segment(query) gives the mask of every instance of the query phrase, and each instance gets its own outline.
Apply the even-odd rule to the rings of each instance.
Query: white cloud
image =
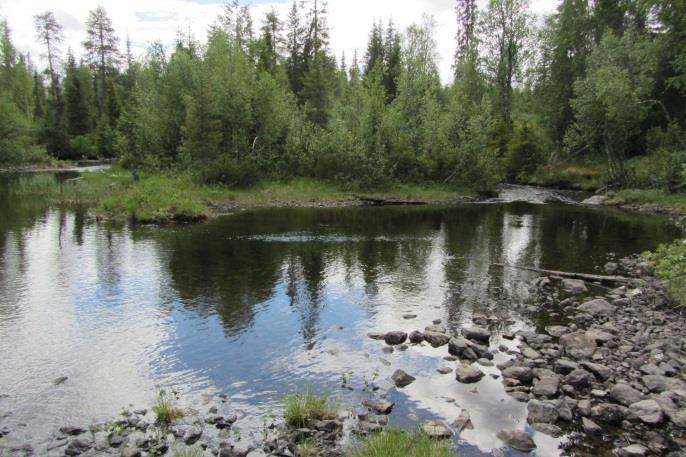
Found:
[[[33,15],[49,10],[53,11],[60,23],[64,26],[65,38],[64,48],[71,47],[77,55],[83,50],[81,44],[85,36],[85,22],[89,11],[99,4],[105,7],[122,42],[122,47],[127,35],[131,40],[136,54],[142,54],[151,42],[159,40],[168,45],[172,44],[178,31],[191,31],[200,41],[205,38],[207,27],[214,22],[221,9],[222,2],[212,3],[187,0],[102,0],[98,2],[90,0],[3,0],[0,15],[7,17],[13,33],[13,41],[21,51],[30,53],[35,61],[43,53],[40,45],[36,42],[33,24]],[[338,58],[344,51],[349,61],[356,50],[362,59],[365,49],[369,32],[374,21],[380,19],[386,22],[390,17],[399,28],[403,29],[413,23],[420,22],[424,13],[434,16],[437,24],[436,36],[440,60],[439,65],[444,82],[450,79],[456,24],[453,0],[329,0],[329,23],[331,27],[331,48]],[[256,28],[267,10],[274,6],[282,20],[286,19],[291,1],[262,1],[251,6]],[[560,0],[532,0],[532,10],[538,14],[545,14],[553,12]],[[482,8],[487,0],[478,0]]]

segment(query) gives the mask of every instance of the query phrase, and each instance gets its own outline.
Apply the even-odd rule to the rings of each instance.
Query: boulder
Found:
[[[597,424],[591,420],[584,417],[582,417],[582,425],[585,433],[590,434],[599,434],[602,430],[602,428]]]
[[[554,437],[558,437],[562,436],[563,432],[561,428],[555,425],[546,423],[535,423],[531,425],[534,430],[541,433]]]
[[[363,405],[373,411],[377,414],[381,414],[385,415],[390,414],[395,404],[396,403],[386,400],[381,399],[377,400],[364,400],[362,403]]]
[[[421,429],[423,432],[431,438],[438,439],[447,439],[451,437],[452,433],[450,429],[443,423],[439,421],[432,420],[422,424]]]
[[[558,409],[554,403],[547,401],[531,400],[527,406],[528,413],[527,420],[530,424],[539,423],[544,423],[553,424],[558,420],[559,416]]]
[[[405,387],[410,384],[416,380],[416,378],[399,369],[394,372],[391,378],[394,382],[397,387],[401,388]]]
[[[562,287],[566,292],[574,294],[579,294],[584,293],[588,291],[584,281],[575,279],[562,279]]]
[[[574,359],[581,359],[591,357],[595,351],[597,347],[595,340],[593,338],[582,332],[575,332],[573,333],[566,334],[560,337],[560,344],[568,356]]]
[[[465,338],[487,344],[490,340],[491,333],[486,329],[476,326],[471,327],[462,329],[462,333]]]
[[[595,363],[587,362],[581,362],[580,365],[581,367],[594,374],[599,380],[604,381],[610,379],[613,375],[613,371],[609,368],[603,365]]]
[[[411,332],[409,336],[409,341],[412,343],[418,344],[424,341],[424,336],[422,332],[418,331],[414,330],[416,331]]]
[[[627,408],[619,405],[606,403],[601,403],[591,408],[591,417],[596,420],[611,424],[620,425],[627,415]]]
[[[569,328],[565,326],[555,325],[553,326],[549,326],[545,328],[546,332],[550,335],[554,337],[560,337],[565,334],[569,332]]]
[[[661,423],[664,417],[662,409],[656,400],[652,399],[646,399],[630,405],[629,407],[629,411],[643,422],[650,425],[655,425]]]
[[[512,366],[507,368],[502,371],[502,376],[505,378],[510,378],[515,379],[523,383],[530,383],[533,379],[533,372],[531,368],[522,366]]]
[[[495,435],[511,448],[518,451],[527,453],[536,449],[536,445],[531,437],[524,432],[519,430],[509,431],[502,430]]]
[[[585,370],[581,368],[577,368],[568,374],[565,378],[565,383],[580,389],[582,389],[590,386],[592,382],[592,375]]]
[[[384,341],[389,345],[398,345],[404,343],[407,339],[408,336],[406,332],[400,331],[393,331],[391,332],[387,332],[384,336]]]
[[[478,368],[472,365],[467,366],[462,365],[455,368],[457,382],[458,381],[466,384],[475,383],[479,381],[484,377],[484,373]]]
[[[560,382],[560,378],[556,376],[547,376],[540,379],[534,386],[532,392],[537,396],[550,397],[554,397],[558,394]]]
[[[649,450],[645,446],[638,444],[632,444],[617,450],[616,453],[617,457],[643,457],[648,455]]]
[[[432,347],[440,347],[448,344],[450,340],[450,336],[444,333],[435,332],[429,331],[425,331],[423,335],[424,340],[428,342]]]
[[[606,316],[613,315],[616,311],[617,307],[611,304],[606,300],[601,298],[597,298],[586,302],[582,304],[577,309],[582,312],[587,313],[594,317],[599,316]]]
[[[612,400],[625,406],[629,406],[632,404],[639,402],[645,398],[643,394],[630,386],[626,384],[622,383],[618,383],[609,391],[609,395]]]

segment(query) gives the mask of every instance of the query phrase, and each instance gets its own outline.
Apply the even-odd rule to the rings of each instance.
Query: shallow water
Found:
[[[478,385],[460,385],[452,375],[440,375],[435,370],[446,364],[447,348],[413,347],[404,352],[382,353],[383,343],[365,337],[371,331],[422,329],[440,317],[453,331],[470,322],[475,312],[501,318],[492,345],[509,344],[498,332],[565,322],[554,310],[530,307],[527,284],[535,274],[491,265],[496,262],[589,273],[609,259],[645,250],[677,237],[680,232],[663,218],[561,204],[498,203],[447,207],[300,209],[267,209],[241,212],[197,225],[165,227],[114,226],[97,222],[81,211],[47,207],[9,191],[28,187],[26,179],[65,180],[64,175],[0,176],[0,426],[8,425],[13,432],[3,440],[44,442],[55,428],[107,419],[129,405],[149,407],[158,388],[175,388],[185,404],[200,407],[207,395],[228,394],[230,407],[244,416],[236,425],[256,434],[263,414],[278,411],[284,395],[308,387],[332,393],[343,407],[352,407],[371,395],[364,389],[369,382],[382,387],[396,404],[390,422],[410,427],[430,417],[452,422],[463,408],[469,411],[475,428],[454,438],[463,455],[487,455],[502,444],[494,436],[501,429],[526,428],[526,407],[507,396],[500,381],[487,376]],[[561,441],[535,432],[538,456],[558,455]],[[395,389],[387,378],[400,367],[418,379],[405,389]],[[52,380],[67,375],[67,381],[55,387]],[[417,319],[403,319],[406,313],[417,314]],[[498,373],[497,368],[482,368],[488,373]],[[508,357],[498,353],[496,363]]]

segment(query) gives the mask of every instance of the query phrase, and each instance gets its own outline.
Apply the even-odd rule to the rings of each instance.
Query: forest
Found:
[[[528,0],[491,0],[480,10],[475,0],[456,0],[455,9],[458,28],[453,82],[443,85],[438,73],[434,18],[428,17],[402,31],[389,20],[379,18],[370,32],[365,55],[335,56],[330,49],[326,2],[295,0],[287,17],[278,17],[273,10],[255,21],[248,6],[228,2],[203,40],[180,32],[173,47],[154,42],[143,57],[134,58],[129,40],[122,44],[103,6],[89,12],[82,50],[64,49],[62,27],[51,11],[35,16],[35,33],[44,50],[45,69],[37,67],[32,57],[19,52],[12,41],[12,25],[5,20],[0,24],[0,163],[11,165],[55,159],[115,158],[134,174],[157,172],[190,173],[198,183],[236,188],[247,187],[262,179],[280,181],[302,176],[355,188],[380,188],[392,182],[435,183],[486,192],[505,182],[566,186],[645,188],[674,193],[686,188],[686,3],[681,0],[562,0],[556,12],[545,19],[532,14]]]

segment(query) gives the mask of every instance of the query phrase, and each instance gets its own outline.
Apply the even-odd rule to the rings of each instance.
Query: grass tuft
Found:
[[[184,416],[183,410],[177,407],[172,397],[164,390],[159,390],[157,397],[156,402],[152,409],[156,416],[156,420],[159,424],[168,425]]]
[[[172,457],[203,457],[203,452],[202,448],[198,447],[177,447],[172,452]]]
[[[360,445],[349,453],[349,457],[453,457],[454,454],[451,447],[452,441],[446,440],[434,440],[425,434],[420,432],[409,433],[402,430],[387,428],[381,432],[367,437]]]
[[[305,427],[309,422],[314,420],[333,419],[337,416],[337,408],[331,404],[327,395],[318,395],[309,389],[305,392],[292,394],[286,397],[284,401],[285,410],[284,413],[284,418],[289,425],[297,427]]]

